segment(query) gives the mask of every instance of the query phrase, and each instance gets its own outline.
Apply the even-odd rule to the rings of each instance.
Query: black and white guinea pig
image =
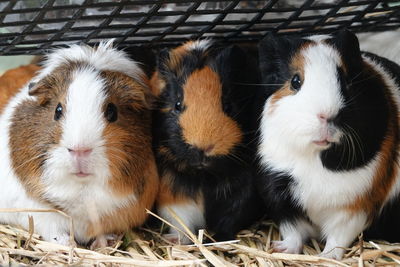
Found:
[[[260,64],[263,80],[270,90],[266,90],[259,128],[258,150],[260,174],[258,181],[261,194],[278,222],[283,241],[273,242],[274,249],[281,252],[298,253],[302,250],[303,243],[311,237],[324,239],[326,243],[322,256],[338,259],[342,258],[344,251],[358,235],[372,224],[368,232],[371,236],[400,241],[399,223],[400,219],[399,192],[400,188],[399,157],[399,111],[400,67],[394,63],[374,55],[360,52],[358,40],[351,32],[345,30],[333,35],[317,35],[304,38],[267,36],[259,43]]]
[[[95,245],[103,246],[108,234],[120,233],[133,227],[141,225],[146,219],[146,210],[151,208],[158,192],[158,175],[151,143],[151,112],[149,107],[151,96],[148,80],[136,63],[128,58],[126,54],[113,48],[111,41],[95,47],[74,45],[69,48],[56,50],[48,56],[43,68],[35,78],[9,101],[0,115],[0,208],[55,209],[63,211],[73,219],[75,239],[82,244],[96,238]],[[57,213],[0,213],[0,222],[20,225],[28,229],[28,214],[34,218],[35,231],[48,241],[67,244],[69,239],[69,219]]]
[[[260,206],[262,202],[255,193],[254,179],[251,173],[250,160],[254,154],[247,145],[251,139],[249,129],[249,112],[254,95],[255,89],[246,87],[242,84],[255,83],[258,71],[257,57],[251,58],[241,48],[234,46],[224,48],[215,46],[209,39],[188,42],[174,49],[161,51],[158,60],[158,67],[151,81],[152,89],[158,100],[157,109],[154,115],[153,132],[161,183],[159,196],[157,201],[158,211],[160,215],[177,226],[179,225],[167,209],[172,209],[195,234],[198,229],[206,227],[215,233],[215,239],[221,240],[234,238],[236,232],[255,221],[262,213]],[[190,241],[171,228],[167,236],[171,241],[185,243]]]

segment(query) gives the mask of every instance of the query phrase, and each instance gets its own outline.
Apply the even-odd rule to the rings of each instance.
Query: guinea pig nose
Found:
[[[210,145],[204,149],[204,153],[206,154],[210,154],[215,147],[215,145]]]
[[[72,149],[68,148],[69,153],[74,156],[81,157],[86,157],[90,155],[93,150],[94,149],[88,148],[76,148]]]
[[[332,120],[332,118],[326,114],[324,113],[319,113],[317,116],[319,120],[323,123],[331,122]]]

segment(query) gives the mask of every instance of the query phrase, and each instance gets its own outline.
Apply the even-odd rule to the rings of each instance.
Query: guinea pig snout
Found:
[[[77,176],[78,177],[86,177],[92,174],[92,171],[90,167],[91,163],[91,155],[93,151],[93,149],[92,148],[84,147],[75,147],[71,148],[67,148],[68,151],[70,155],[72,164],[72,174]]]
[[[319,113],[317,116],[319,123],[318,131],[317,136],[312,142],[320,146],[327,146],[331,144],[331,143],[335,143],[339,142],[340,138],[341,135],[339,130],[335,124],[335,116],[329,116],[328,114],[324,113]]]
[[[189,154],[188,154],[190,159],[188,162],[189,165],[195,168],[199,169],[203,169],[209,167],[211,163],[211,159],[206,155],[205,151],[194,146],[190,146],[189,151],[188,149]]]

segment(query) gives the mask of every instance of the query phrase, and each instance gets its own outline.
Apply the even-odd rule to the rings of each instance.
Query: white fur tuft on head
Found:
[[[90,65],[95,69],[100,71],[103,70],[115,71],[123,73],[131,77],[137,81],[143,84],[145,75],[141,68],[139,67],[137,62],[129,58],[129,56],[123,51],[116,49],[113,45],[114,39],[100,42],[97,46],[93,47],[86,45],[82,45],[74,44],[67,48],[56,49],[48,55],[44,63],[44,67],[37,77],[34,78],[34,82],[38,81],[52,72],[56,68],[62,64],[69,61],[86,63]]]
[[[197,40],[192,42],[188,42],[186,46],[187,49],[190,50],[196,50],[205,51],[213,45],[213,41],[210,39],[203,39],[201,40]]]

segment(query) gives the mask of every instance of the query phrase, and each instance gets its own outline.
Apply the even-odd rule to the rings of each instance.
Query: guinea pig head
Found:
[[[383,95],[373,87],[379,88],[380,81],[369,76],[368,66],[363,63],[357,37],[348,31],[343,31],[333,36],[319,35],[306,38],[292,37],[280,37],[269,35],[260,43],[260,65],[265,84],[272,88],[272,93],[265,104],[261,121],[261,134],[260,153],[264,149],[273,150],[283,158],[289,159],[294,155],[309,159],[320,156],[325,167],[336,170],[355,168],[364,164],[371,159],[379,146],[378,137],[383,135],[386,112]],[[362,82],[367,78],[368,82]]]
[[[85,62],[65,62],[35,83],[30,85],[29,92],[32,98],[22,103],[17,107],[11,127],[11,149],[16,171],[22,179],[32,179],[37,176],[43,179],[44,184],[64,184],[94,181],[100,185],[110,180],[125,177],[134,177],[136,171],[135,167],[144,165],[149,156],[140,153],[151,155],[151,151],[146,151],[146,147],[151,148],[150,117],[147,92],[148,88],[143,84],[120,72],[109,70],[99,70]]]
[[[182,46],[172,50],[162,52],[159,61],[157,85],[161,87],[159,91],[159,110],[155,124],[156,132],[160,139],[159,146],[160,153],[164,155],[169,159],[191,167],[208,168],[217,160],[228,157],[233,154],[242,141],[243,135],[240,125],[234,118],[239,112],[239,107],[235,106],[235,102],[232,96],[234,93],[229,81],[236,70],[233,58],[237,55],[237,48],[231,47],[224,49],[213,50],[207,41],[187,42]]]

